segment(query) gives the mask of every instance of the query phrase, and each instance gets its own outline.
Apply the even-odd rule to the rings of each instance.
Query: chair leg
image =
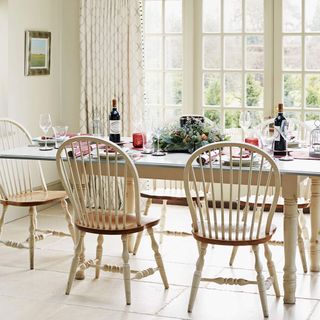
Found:
[[[122,255],[123,263],[123,273],[125,289],[126,303],[128,305],[132,304],[131,303],[131,288],[130,269],[129,261],[128,242],[128,235],[122,235],[121,237],[123,244],[123,251]]]
[[[5,215],[7,211],[8,207],[7,205],[3,205],[1,218],[0,221],[0,237],[1,239],[1,235],[4,222],[5,218]]]
[[[231,266],[232,266],[236,255],[238,250],[238,246],[233,246],[232,252],[230,257],[229,264]]]
[[[162,244],[163,240],[163,232],[165,228],[166,223],[167,205],[167,200],[163,200],[162,208],[161,209],[160,226],[160,233],[159,244]]]
[[[300,256],[300,257],[302,264],[304,272],[305,273],[307,273],[308,269],[307,266],[307,262],[306,258],[305,249],[304,240],[302,236],[302,229],[300,223],[298,223],[298,245]]]
[[[95,278],[98,279],[100,275],[100,269],[102,257],[103,249],[103,244],[104,238],[102,234],[99,234],[97,240],[96,257],[96,265]]]
[[[169,286],[166,274],[164,267],[163,261],[161,255],[159,251],[159,247],[155,239],[154,234],[152,226],[151,228],[148,228],[147,231],[150,237],[151,241],[151,245],[154,252],[154,255],[156,263],[159,269],[160,275],[165,288],[166,289],[170,288],[169,287]]]
[[[261,262],[259,256],[259,249],[258,245],[257,245],[252,246],[252,247],[255,257],[255,269],[257,273],[257,282],[259,291],[260,299],[263,311],[264,317],[268,317],[268,309],[266,291],[264,279],[262,272],[262,267]]]
[[[280,297],[280,293],[278,281],[276,271],[273,260],[272,259],[272,253],[268,244],[269,243],[265,243],[264,246],[264,251],[265,257],[267,261],[267,266],[269,271],[269,275],[273,278],[273,286],[276,297]]]
[[[143,231],[142,231],[137,234],[135,243],[133,251],[133,255],[137,255],[136,254],[140,245],[143,234]]]
[[[68,225],[68,228],[71,236],[74,243],[74,244],[76,243],[75,236],[73,220],[71,215],[68,209],[68,204],[66,200],[64,199],[62,200],[61,201],[61,205],[65,213],[65,218]]]
[[[298,218],[299,216],[298,220],[300,221],[298,221],[301,227],[304,240],[309,240],[310,238],[309,231],[306,224],[306,220],[304,216],[303,211],[304,210],[300,209],[298,211],[299,213]]]
[[[69,295],[75,276],[77,267],[78,267],[79,261],[79,257],[82,250],[83,245],[84,241],[85,232],[80,231],[80,236],[79,236],[77,244],[75,248],[74,255],[71,266],[69,274],[69,276],[66,291],[66,295]]]
[[[148,212],[152,203],[152,199],[150,198],[148,198],[146,202],[145,208],[144,211],[144,215],[148,215]]]
[[[29,216],[30,220],[29,231],[29,249],[30,265],[30,269],[33,270],[34,268],[34,257],[35,237],[35,231],[37,227],[37,213],[36,208],[35,206],[31,206],[29,209]]]
[[[81,246],[81,250],[79,256],[79,264],[81,264],[85,262],[85,246],[84,241]],[[84,280],[85,278],[85,271],[81,269],[80,269],[76,272],[75,279],[80,280]],[[81,236],[81,232],[79,231],[80,233],[78,234],[79,238]]]
[[[198,259],[196,265],[196,269],[194,273],[191,291],[189,301],[188,308],[188,312],[191,313],[193,308],[198,289],[201,279],[202,272],[204,264],[204,258],[206,253],[207,245],[206,243],[201,243],[200,246],[200,251]]]

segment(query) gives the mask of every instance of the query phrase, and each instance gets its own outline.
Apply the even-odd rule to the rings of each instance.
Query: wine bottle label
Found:
[[[110,120],[110,134],[120,134],[121,129],[121,125],[120,120]]]
[[[274,141],[280,141],[280,126],[274,126]]]

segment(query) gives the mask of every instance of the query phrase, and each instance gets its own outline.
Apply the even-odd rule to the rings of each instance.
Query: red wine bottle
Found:
[[[283,115],[283,105],[281,102],[278,106],[278,114],[274,121],[274,138],[275,136],[274,143],[274,150],[277,151],[285,151],[286,149],[286,141],[282,135],[280,133],[283,128],[283,122],[287,120],[286,119]]]
[[[116,99],[113,99],[112,102],[112,109],[109,116],[109,128],[110,132],[109,136],[109,140],[115,143],[119,143],[120,142],[121,134],[120,136],[121,128],[120,115],[117,109],[117,103]]]

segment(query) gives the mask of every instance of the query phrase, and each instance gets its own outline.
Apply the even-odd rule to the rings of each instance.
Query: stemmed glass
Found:
[[[59,142],[63,142],[65,140],[68,128],[68,126],[53,126],[52,128],[54,133],[55,139],[55,149],[58,149],[59,147]]]
[[[161,127],[157,127],[154,132],[155,136],[157,140],[157,146],[156,151],[151,154],[154,156],[164,156],[165,154],[164,152],[160,151],[159,143],[160,141],[160,137],[162,129]]]
[[[283,120],[281,124],[280,131],[275,125],[275,129],[278,130],[279,134],[285,139],[286,143],[286,155],[283,157],[279,158],[279,160],[284,161],[291,161],[295,159],[293,157],[289,155],[288,147],[288,143],[292,141],[293,138],[294,140],[294,135],[293,135],[291,130],[289,130],[289,123],[286,119],[284,122]]]
[[[251,115],[249,111],[241,111],[240,114],[239,120],[239,124],[243,131],[243,136],[245,136],[246,131],[246,129],[247,131],[251,124]]]
[[[47,146],[47,134],[49,129],[50,129],[52,125],[51,118],[50,114],[46,113],[47,114],[40,114],[40,118],[39,123],[40,128],[41,128],[45,135],[45,146],[40,148],[41,151],[45,151],[52,150],[53,148]]]

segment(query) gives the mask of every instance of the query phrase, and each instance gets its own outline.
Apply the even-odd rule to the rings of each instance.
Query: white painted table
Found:
[[[296,268],[295,264],[298,216],[297,213],[297,204],[299,176],[308,176],[312,178],[311,189],[311,222],[312,232],[310,244],[310,252],[311,262],[310,267],[311,271],[319,272],[320,244],[320,238],[318,233],[320,229],[320,221],[318,213],[318,209],[320,209],[320,161],[314,160],[296,160],[289,162],[278,162],[282,177],[282,184],[285,207],[284,220],[284,250],[285,254],[284,277],[283,283],[284,287],[284,303],[295,303],[296,277]],[[183,180],[183,169],[190,154],[180,153],[172,153],[162,157],[146,156],[136,161],[136,165],[140,178]],[[0,152],[0,158],[41,160],[46,161],[55,161],[56,150],[43,152],[37,147],[26,147]]]

